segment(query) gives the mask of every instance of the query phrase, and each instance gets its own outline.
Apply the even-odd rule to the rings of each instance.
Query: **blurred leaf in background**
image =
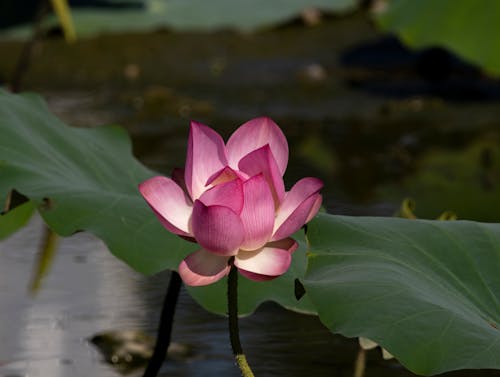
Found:
[[[82,36],[91,36],[106,32],[150,31],[162,27],[171,28],[175,30],[188,30],[207,31],[223,29],[234,29],[242,31],[250,31],[288,21],[298,16],[304,11],[310,9],[316,9],[327,12],[347,12],[356,8],[358,0],[250,0],[154,0],[120,1],[116,0],[100,1],[69,1],[71,7],[77,35]],[[3,35],[7,37],[23,37],[29,35],[29,26],[21,25],[4,31]],[[0,15],[0,25],[8,26],[12,24],[10,17],[20,13],[17,8],[10,8]],[[47,17],[45,25],[50,28],[58,24],[55,17]]]
[[[378,23],[384,30],[394,32],[408,45],[415,48],[439,46],[447,48],[469,61],[481,66],[486,72],[495,75],[500,75],[500,50],[496,44],[500,37],[500,2],[496,0],[484,0],[480,1],[470,0],[391,0],[385,1],[385,5],[377,17]]]
[[[492,211],[492,208],[500,208],[500,142],[497,135],[489,135],[470,143],[464,150],[451,150],[434,148],[423,155],[417,162],[416,173],[407,177],[400,183],[387,183],[379,189],[380,196],[388,200],[401,200],[407,196],[413,197],[418,205],[416,212],[417,217],[428,218],[435,218],[445,209],[453,210],[460,219],[493,222],[500,222],[500,211]]]

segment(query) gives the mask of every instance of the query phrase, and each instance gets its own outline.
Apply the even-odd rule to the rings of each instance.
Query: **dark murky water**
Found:
[[[0,274],[1,278],[0,299],[2,310],[0,314],[0,376],[111,376],[117,376],[118,372],[103,361],[102,357],[88,341],[91,336],[102,331],[135,329],[154,334],[168,273],[147,278],[134,272],[110,255],[100,241],[87,234],[80,234],[62,240],[52,271],[44,282],[43,288],[35,298],[27,293],[37,249],[44,226],[38,217],[28,227],[0,245]],[[288,312],[274,305],[265,305],[255,315],[241,320],[242,340],[258,375],[265,376],[287,375],[300,376],[349,376],[356,343],[332,335],[321,326],[317,318]],[[229,345],[225,319],[205,312],[183,292],[176,316],[173,340],[193,346],[193,354],[185,360],[167,362],[162,376],[239,376],[238,372],[233,362]],[[139,375],[139,370],[129,375]],[[399,369],[396,364],[392,368]]]
[[[109,123],[123,124],[132,135],[135,153],[144,163],[166,174],[184,163],[189,118],[208,123],[227,137],[239,123],[264,113],[279,122],[290,140],[292,155],[286,178],[289,183],[309,174],[325,180],[325,205],[333,213],[392,216],[403,198],[411,196],[417,201],[417,216],[435,217],[444,210],[455,210],[460,217],[486,221],[500,221],[500,149],[498,84],[454,62],[445,81],[436,83],[416,69],[421,55],[410,54],[388,43],[375,44],[381,37],[362,14],[331,20],[316,28],[288,26],[254,35],[157,33],[148,35],[107,36],[68,47],[58,40],[46,42],[39,51],[25,85],[46,95],[53,110],[70,124],[83,127]],[[119,376],[119,372],[107,363],[87,339],[101,331],[135,329],[154,335],[168,273],[150,277],[139,276],[111,255],[100,241],[85,233],[62,240],[55,262],[37,297],[30,297],[28,288],[43,226],[37,218],[28,227],[0,245],[0,377],[30,376]],[[351,376],[358,343],[331,334],[313,317],[290,313],[273,304],[265,304],[253,315],[241,321],[243,344],[258,376]],[[193,357],[167,363],[162,373],[167,376],[238,376],[228,343],[225,319],[206,313],[183,292],[179,305],[173,340],[193,346]],[[377,351],[370,352],[366,377],[412,376],[396,362],[383,362]],[[0,42],[0,73],[9,73],[20,45]],[[447,373],[447,376],[500,376],[500,371]],[[390,66],[369,64],[374,55],[389,57]]]

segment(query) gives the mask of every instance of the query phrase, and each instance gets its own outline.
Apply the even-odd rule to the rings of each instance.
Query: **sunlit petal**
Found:
[[[198,199],[205,190],[205,186],[208,179],[215,173],[221,170],[227,165],[227,161],[224,143],[220,135],[210,128],[200,123],[192,122],[189,136],[187,157],[185,169],[185,181],[187,189],[193,200]]]
[[[285,172],[288,161],[288,146],[286,138],[276,123],[269,118],[265,117],[261,117],[250,120],[242,125],[232,134],[227,143],[227,153],[229,164],[232,168],[237,169],[239,161],[245,156],[251,152],[267,144],[269,144],[272,153],[276,162],[281,176]]]
[[[239,169],[250,176],[254,176],[258,174],[262,173],[272,191],[276,209],[284,198],[285,192],[284,183],[276,162],[271,152],[269,145],[267,143],[266,145],[252,152],[251,152],[241,159],[238,165]]]
[[[183,190],[172,179],[162,176],[158,176],[149,179],[139,185],[139,190],[156,215],[164,226],[173,233],[183,236],[191,236],[189,224],[193,208],[190,200]]]
[[[258,250],[246,251],[242,250],[236,255],[234,263],[237,268],[255,274],[269,276],[277,276],[281,275],[287,271],[291,262],[291,254],[298,246],[296,242],[290,238],[271,243]]]
[[[305,223],[308,223],[318,212],[321,206],[322,202],[322,195],[318,194],[316,194],[316,199],[312,207],[311,208],[309,213],[305,221]]]
[[[289,236],[301,228],[306,222],[306,220],[309,216],[313,207],[317,201],[317,194],[310,195],[310,197],[303,201],[275,231],[272,236],[272,240],[279,240]]]
[[[273,240],[275,240],[286,237],[301,227],[306,221],[314,216],[313,208],[319,209],[317,194],[323,186],[322,181],[316,178],[307,177],[300,180],[294,185],[290,191],[285,194],[285,197],[277,211],[273,235]],[[287,220],[286,228],[280,229]]]
[[[205,184],[206,186],[217,185],[233,180],[239,177],[239,172],[238,172],[227,166],[216,172],[211,176],[210,176]]]

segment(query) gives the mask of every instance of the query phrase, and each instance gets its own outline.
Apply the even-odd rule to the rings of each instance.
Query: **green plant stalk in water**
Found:
[[[182,281],[179,275],[176,271],[172,271],[171,274],[169,284],[162,308],[156,342],[153,354],[144,372],[143,377],[156,377],[165,359],[170,342],[176,306],[182,285]]]
[[[229,271],[227,292],[228,304],[229,328],[231,346],[235,359],[243,377],[255,377],[247,361],[240,342],[238,322],[238,303],[237,301],[238,297],[237,290],[238,272],[233,263],[233,259],[230,260],[231,270]]]

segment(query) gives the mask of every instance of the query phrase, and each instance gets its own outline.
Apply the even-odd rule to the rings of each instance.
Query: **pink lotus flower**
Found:
[[[212,284],[227,275],[230,269],[229,260],[234,257],[234,264],[242,275],[255,281],[270,280],[287,272],[291,262],[291,255],[298,245],[290,236],[317,214],[322,198],[319,192],[323,185],[317,178],[302,178],[289,191],[285,192],[283,177],[288,161],[288,146],[285,136],[276,124],[269,118],[256,118],[245,123],[234,132],[225,145],[220,135],[205,125],[195,122],[191,123],[185,170],[175,169],[172,178],[156,176],[140,184],[139,190],[165,228],[171,232],[196,242],[201,246],[199,250],[187,256],[179,265],[180,276],[187,285],[198,286]]]

